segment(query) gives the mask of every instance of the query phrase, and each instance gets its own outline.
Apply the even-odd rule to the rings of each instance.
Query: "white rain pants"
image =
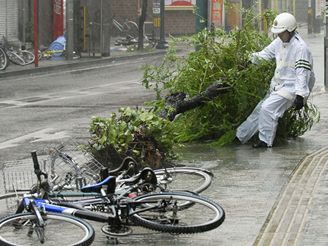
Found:
[[[272,146],[275,136],[279,118],[281,118],[286,110],[290,108],[293,104],[293,101],[279,95],[275,92],[270,93],[261,101],[260,101],[253,111],[245,121],[238,127],[236,135],[239,140],[243,143],[246,143],[255,133],[259,132],[259,139],[264,142],[269,146]]]

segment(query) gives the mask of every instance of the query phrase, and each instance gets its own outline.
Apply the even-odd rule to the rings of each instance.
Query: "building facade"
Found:
[[[195,7],[201,1],[207,1],[208,9],[208,27],[214,26],[218,28],[222,28],[228,31],[237,26],[242,26],[242,17],[241,8],[253,8],[257,14],[264,13],[265,10],[270,9],[274,10],[278,13],[284,11],[288,11],[295,14],[296,18],[299,22],[307,23],[311,10],[308,4],[314,2],[318,4],[321,0],[228,0],[165,0],[165,31],[166,35],[186,35],[195,33],[196,29],[196,22]],[[0,0],[0,37],[4,35],[8,39],[20,43],[33,42],[33,4],[34,0]],[[77,32],[82,32],[86,30],[79,30],[85,28],[89,25],[91,21],[81,18],[86,10],[92,13],[99,9],[99,4],[106,2],[108,7],[101,12],[111,11],[111,17],[121,23],[129,20],[138,23],[138,18],[140,11],[142,0],[101,0],[97,1],[89,0],[73,0],[79,6],[77,12],[79,12],[77,19]],[[65,4],[65,0],[39,0],[39,43],[44,46],[49,45],[54,38],[54,18],[53,16],[55,3],[61,1]],[[146,23],[146,34],[157,33],[153,30],[159,29],[159,6],[160,0],[148,0],[148,5]],[[110,23],[106,23],[112,27],[109,30],[111,36],[115,36],[119,35],[119,31]]]

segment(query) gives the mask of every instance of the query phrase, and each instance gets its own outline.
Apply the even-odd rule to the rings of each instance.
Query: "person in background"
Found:
[[[251,57],[251,62],[255,64],[259,63],[262,59],[266,60],[275,59],[276,65],[273,78],[272,78],[269,91],[263,100],[259,102],[253,111],[246,120],[238,128],[236,134],[237,139],[242,143],[246,143],[252,136],[258,132],[258,142],[252,145],[255,148],[268,148],[272,147],[274,141],[279,118],[281,118],[286,110],[294,106],[296,110],[300,110],[304,105],[304,101],[309,95],[313,87],[315,79],[314,74],[312,69],[313,65],[312,55],[304,41],[296,31],[297,25],[295,17],[289,13],[285,12],[276,16],[271,29],[271,33],[279,35],[269,45],[259,52],[253,53]]]

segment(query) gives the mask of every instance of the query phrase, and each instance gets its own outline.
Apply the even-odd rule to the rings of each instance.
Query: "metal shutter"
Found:
[[[18,35],[18,9],[17,0],[0,0],[0,35],[6,36],[8,40],[15,40],[16,42]]]

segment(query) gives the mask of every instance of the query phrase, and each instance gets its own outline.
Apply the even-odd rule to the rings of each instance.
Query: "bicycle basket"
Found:
[[[60,148],[52,148],[49,152],[49,157],[48,161],[49,165],[49,172],[53,181],[53,185],[62,186],[64,185],[68,188],[75,190],[79,190],[84,185],[98,182],[100,178],[100,172],[104,167],[103,165],[93,158],[93,156],[80,150],[78,147],[73,147],[73,148],[65,146],[66,147],[61,146]]]
[[[33,165],[30,158],[25,160],[13,161],[4,163],[2,170],[1,168],[0,183],[0,205],[1,217],[7,213],[11,213],[16,211],[19,202],[24,194],[29,192],[33,186],[37,183],[37,179],[33,169]]]
[[[1,170],[2,174],[1,177],[3,186],[0,189],[0,193],[6,193],[18,191],[29,191],[32,186],[36,183],[37,179],[34,173],[33,166],[31,159],[27,159],[25,160],[6,162]]]

